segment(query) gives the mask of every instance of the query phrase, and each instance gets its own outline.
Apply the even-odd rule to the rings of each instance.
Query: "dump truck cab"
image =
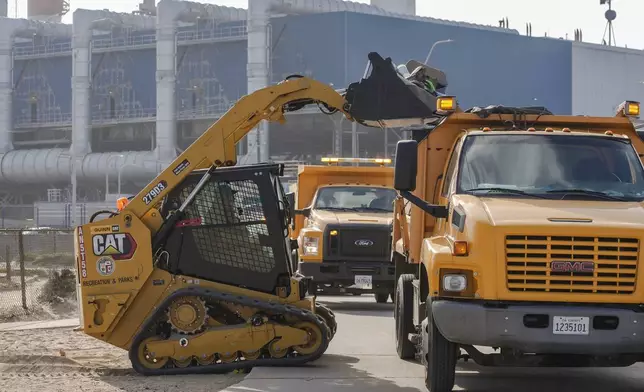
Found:
[[[418,357],[426,367],[426,386],[432,392],[447,392],[453,389],[456,361],[466,356],[485,366],[627,366],[644,360],[644,338],[642,331],[644,294],[641,244],[644,239],[644,169],[641,162],[644,146],[629,117],[639,115],[639,103],[624,102],[616,117],[555,116],[543,108],[488,107],[462,111],[457,108],[433,128],[414,131],[413,140],[399,141],[396,154],[395,185],[401,197],[397,200],[394,239],[397,282],[395,308],[397,351],[401,358]],[[484,353],[476,347],[493,347],[493,353]]]
[[[313,293],[374,293],[378,302],[383,303],[393,294],[395,270],[391,261],[393,204],[397,195],[393,187],[393,168],[384,166],[392,161],[388,159],[357,159],[323,158],[329,165],[305,165],[300,167],[295,195],[297,207],[296,216],[290,236],[298,244],[293,256],[296,263],[295,269],[302,275],[310,278],[309,291]],[[344,162],[375,166],[338,166]]]

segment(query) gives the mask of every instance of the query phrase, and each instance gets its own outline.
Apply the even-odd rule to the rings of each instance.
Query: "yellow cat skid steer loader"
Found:
[[[284,122],[284,114],[315,103],[326,113],[342,112],[349,120],[376,127],[421,124],[441,120],[436,110],[436,91],[428,90],[423,80],[415,80],[423,71],[404,79],[390,60],[371,52],[370,57],[372,69],[370,76],[339,92],[329,86],[308,78],[296,76],[243,97],[138,194],[129,200],[120,199],[117,211],[101,211],[76,229],[75,246],[79,283],[82,329],[86,334],[128,351],[133,368],[144,375],[226,372],[258,366],[295,366],[314,361],[324,353],[337,330],[333,312],[306,295],[307,279],[294,273],[291,267],[288,227],[293,213],[293,199],[285,195],[279,180],[282,166],[269,164],[233,167],[237,160],[235,145],[262,120]],[[248,210],[244,200],[262,201]],[[96,220],[99,214],[109,214],[104,220]]]

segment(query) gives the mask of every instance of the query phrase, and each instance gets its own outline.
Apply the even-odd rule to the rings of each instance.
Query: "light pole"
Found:
[[[448,43],[453,42],[455,41],[451,39],[446,39],[448,40],[443,40],[437,41],[432,45],[424,63],[426,65],[428,65],[431,55],[436,45],[444,43]]]
[[[106,164],[105,183],[106,195],[105,193],[106,203],[109,192],[109,166],[110,162],[113,158],[117,158],[122,159],[124,156],[121,154],[117,155],[112,155],[108,157]]]

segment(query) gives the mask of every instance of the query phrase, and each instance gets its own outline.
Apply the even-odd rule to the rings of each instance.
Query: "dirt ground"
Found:
[[[29,392],[71,392],[75,391],[104,392],[126,391],[130,392],[151,391],[168,391],[215,392],[241,381],[245,374],[174,376],[144,377],[139,375],[132,370],[126,351],[113,347],[68,328],[0,332],[0,392],[20,391]]]

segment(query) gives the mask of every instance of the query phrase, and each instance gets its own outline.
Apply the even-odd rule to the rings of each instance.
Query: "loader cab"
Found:
[[[168,238],[165,249],[167,254],[161,266],[169,272],[237,286],[268,293],[274,293],[277,287],[289,287],[288,280],[290,276],[290,245],[288,241],[288,226],[290,219],[288,199],[279,180],[282,170],[282,165],[265,164],[215,169],[206,184],[188,205],[176,226]],[[207,171],[199,170],[192,173],[178,186],[170,192],[163,203],[162,214],[166,216],[181,205]]]

